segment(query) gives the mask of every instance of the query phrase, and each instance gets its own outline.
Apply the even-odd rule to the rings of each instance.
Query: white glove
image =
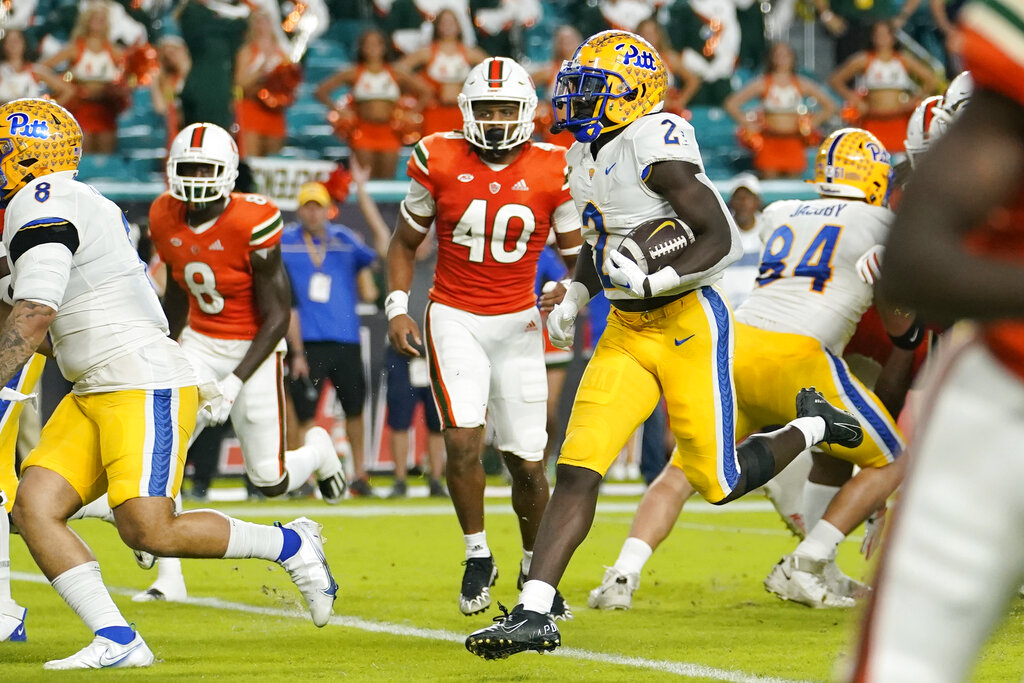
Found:
[[[677,272],[670,266],[666,266],[650,275],[645,275],[638,265],[627,257],[615,250],[610,250],[605,261],[605,269],[612,283],[619,289],[636,298],[653,297],[679,286],[680,278]]]
[[[579,282],[574,281],[568,286],[567,291],[561,303],[557,304],[548,315],[547,322],[547,327],[549,339],[554,346],[560,349],[570,349],[574,339],[574,324],[580,308],[590,300],[590,296],[586,286]]]
[[[882,536],[886,521],[887,508],[884,504],[880,509],[876,511],[866,520],[864,537],[860,549],[866,560],[870,559],[873,553],[881,544]]]
[[[881,245],[876,245],[867,250],[858,260],[856,264],[857,273],[864,282],[870,285],[874,285],[879,279],[882,260],[885,251],[885,247]]]
[[[217,385],[221,395],[221,400],[218,405],[213,406],[211,424],[216,425],[223,424],[229,417],[234,403],[243,385],[243,381],[233,373],[231,373],[219,381]]]

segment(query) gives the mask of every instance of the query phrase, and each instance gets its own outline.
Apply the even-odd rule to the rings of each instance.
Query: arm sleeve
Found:
[[[643,117],[642,122],[635,133],[631,133],[636,157],[639,168],[645,168],[651,164],[663,161],[681,161],[695,164],[702,170],[704,168],[693,128],[686,120],[674,114],[662,112]]]
[[[20,254],[15,267],[13,301],[25,300],[48,306],[56,311],[60,308],[69,279],[72,265],[72,254],[63,243],[50,242],[39,244]]]
[[[581,229],[581,217],[575,205],[572,201],[565,201],[554,210],[552,223],[556,233],[563,233],[570,232]]]

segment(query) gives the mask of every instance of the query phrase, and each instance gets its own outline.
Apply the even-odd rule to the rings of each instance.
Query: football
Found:
[[[616,249],[637,264],[645,274],[651,274],[668,265],[673,265],[683,250],[695,241],[692,229],[677,217],[665,217],[648,220],[636,226],[622,241]]]

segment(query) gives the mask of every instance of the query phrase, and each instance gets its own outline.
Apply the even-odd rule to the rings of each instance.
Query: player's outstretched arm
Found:
[[[653,164],[646,183],[651,190],[663,196],[671,205],[677,216],[690,226],[696,240],[682,252],[674,267],[681,279],[679,284],[685,284],[688,280],[697,281],[709,270],[720,263],[723,258],[729,254],[732,244],[732,234],[726,210],[705,174],[695,164],[681,161],[666,161]]]
[[[1024,107],[992,91],[979,90],[959,120],[932,147],[915,174],[902,201],[887,246],[880,285],[887,300],[909,307],[932,319],[1017,317],[1024,313],[1024,268],[1014,262],[974,255],[963,248],[963,233],[986,220],[993,208],[1010,203],[1024,180]]]
[[[252,375],[259,366],[274,350],[287,331],[291,315],[291,286],[281,256],[280,247],[276,245],[268,249],[257,249],[250,254],[255,301],[261,317],[262,322],[247,351],[233,373],[244,382]]]
[[[398,219],[395,232],[391,239],[387,253],[388,287],[389,293],[385,305],[385,311],[389,321],[389,338],[393,348],[405,356],[421,356],[422,341],[418,325],[408,314],[408,294],[412,285],[416,250],[425,238],[433,217],[418,216],[408,212],[403,205],[402,211]]]

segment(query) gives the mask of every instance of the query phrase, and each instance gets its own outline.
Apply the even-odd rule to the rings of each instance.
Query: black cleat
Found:
[[[570,607],[560,592],[556,588],[556,592],[554,597],[550,614],[554,620],[572,620],[574,615]],[[520,569],[517,584],[517,589],[521,590],[527,579],[526,574]]]
[[[484,558],[471,558],[462,563],[467,567],[464,572],[459,600],[459,608],[464,615],[469,616],[483,612],[490,607],[491,603],[490,587],[495,584],[498,572],[492,555]]]
[[[540,652],[549,652],[560,646],[560,633],[551,616],[523,609],[522,605],[516,605],[510,613],[500,602],[499,607],[503,614],[494,618],[495,624],[477,631],[469,635],[465,642],[468,651],[487,660],[503,659],[515,654],[529,650]]]
[[[796,400],[797,417],[821,417],[826,425],[824,441],[830,444],[842,446],[848,448],[855,448],[863,442],[863,430],[856,417],[844,410],[838,408],[829,403],[820,392],[813,387],[801,389],[798,393]]]

